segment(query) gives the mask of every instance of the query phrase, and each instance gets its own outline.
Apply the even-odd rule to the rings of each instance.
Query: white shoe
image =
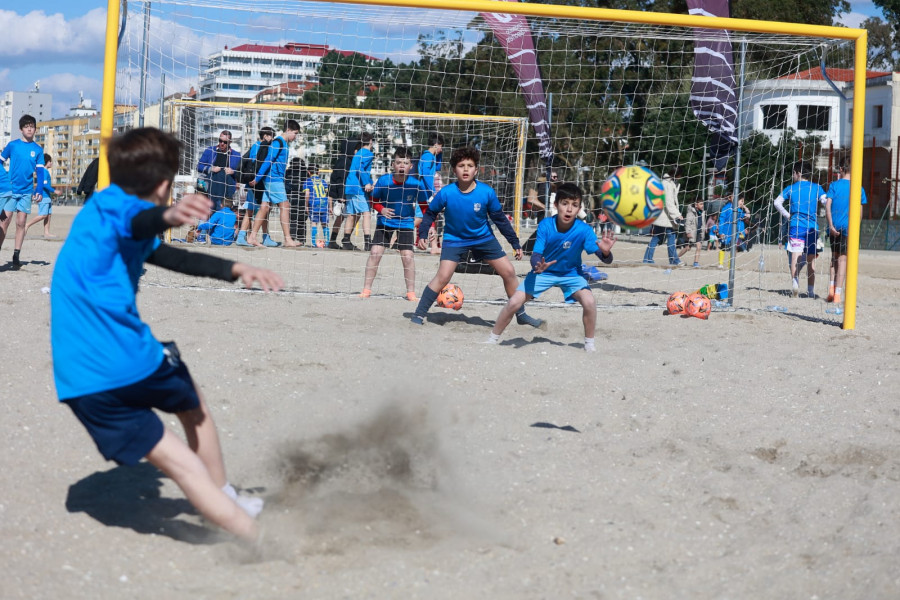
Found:
[[[261,512],[264,506],[264,501],[262,498],[239,495],[235,489],[231,484],[227,484],[222,488],[224,493],[252,518],[256,518]]]

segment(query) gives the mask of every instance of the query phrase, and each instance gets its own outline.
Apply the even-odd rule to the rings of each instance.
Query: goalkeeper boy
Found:
[[[262,509],[262,499],[239,496],[227,481],[217,431],[207,406],[173,344],[158,342],[138,314],[136,303],[138,284],[145,262],[182,273],[231,281],[241,278],[248,288],[256,281],[265,291],[281,289],[282,279],[274,272],[160,244],[158,235],[169,228],[208,218],[212,203],[206,196],[190,194],[172,206],[166,206],[179,165],[180,143],[170,135],[151,128],[139,128],[109,141],[110,186],[94,195],[77,216],[55,265],[51,293],[51,338],[54,375],[58,396],[84,425],[105,459],[130,466],[145,458],[172,479],[207,520],[248,541],[258,536],[254,518]],[[184,429],[187,444],[165,427],[152,408],[177,415]]]
[[[531,261],[532,271],[525,278],[499,315],[487,343],[497,344],[502,333],[516,312],[527,301],[537,297],[552,287],[560,287],[567,302],[577,301],[583,307],[584,349],[588,352],[595,352],[594,336],[596,319],[596,305],[594,297],[582,271],[582,252],[594,253],[606,264],[611,263],[613,258],[611,250],[616,240],[612,232],[607,230],[598,241],[592,227],[577,218],[582,204],[582,191],[573,183],[563,183],[557,187],[555,205],[558,212],[554,218],[544,219],[539,225]]]

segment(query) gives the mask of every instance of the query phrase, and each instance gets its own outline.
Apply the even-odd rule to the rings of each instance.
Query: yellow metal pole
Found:
[[[107,150],[107,144],[113,133],[115,106],[115,96],[118,28],[120,12],[119,7],[119,0],[108,0],[103,82],[101,102],[101,140],[97,189],[101,190],[109,185],[109,172]]]
[[[850,196],[845,298],[843,329],[851,330],[855,328],[855,320],[858,285],[858,272],[861,214],[861,200],[865,105],[867,42],[867,32],[863,29],[861,34],[855,41],[855,61],[851,158]]]

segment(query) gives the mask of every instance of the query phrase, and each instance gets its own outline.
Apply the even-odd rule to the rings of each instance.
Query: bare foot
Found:
[[[58,238],[59,236],[48,233],[45,233],[44,236],[46,238]]]
[[[265,247],[264,245],[257,240],[256,236],[252,235],[251,235],[247,237],[247,241],[250,245],[258,247]]]
[[[303,245],[293,240],[291,241],[285,241],[283,245],[288,248],[299,247]]]

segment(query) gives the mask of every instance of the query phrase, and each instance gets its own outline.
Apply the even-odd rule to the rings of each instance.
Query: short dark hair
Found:
[[[793,168],[793,172],[800,173],[802,177],[809,177],[812,171],[810,165],[806,162],[801,160],[794,163]]]
[[[432,146],[436,144],[444,145],[444,139],[443,135],[437,132],[434,132],[429,135],[428,140],[428,146]]]
[[[319,170],[317,165],[313,164],[310,164],[307,168],[307,175],[311,177],[317,174]]]
[[[373,134],[369,132],[363,132],[360,137],[363,146],[371,142],[374,138]]]
[[[220,134],[221,135],[226,135],[229,139],[230,141],[233,137],[233,135],[231,131],[229,130],[222,130]]]
[[[841,161],[840,162],[838,166],[839,171],[846,173],[851,171],[851,164],[849,160],[846,159]]]
[[[276,132],[273,128],[269,126],[265,126],[259,130],[259,138],[262,139],[266,135],[271,135],[275,138]]]
[[[52,157],[50,154],[44,153],[43,157],[44,161],[44,164],[47,164],[48,162],[52,162]]]
[[[564,182],[557,185],[556,191],[555,202],[559,202],[560,200],[573,199],[582,200],[583,196],[583,191],[576,184],[568,182]]]
[[[480,157],[480,152],[475,148],[471,146],[465,146],[454,149],[450,159],[451,168],[455,168],[460,161],[468,159],[473,161],[476,167],[479,165]]]
[[[25,114],[20,117],[19,122],[19,130],[23,129],[25,126],[30,125],[36,126],[36,119],[29,114]]]
[[[173,136],[154,128],[146,127],[131,130],[120,136],[111,138],[108,144],[108,157],[111,183],[118,185],[124,192],[144,198],[150,195],[162,181],[173,181],[179,166],[180,151],[182,146],[181,142]]]
[[[394,159],[401,158],[411,158],[410,153],[407,147],[403,146],[396,146],[393,157]]]
[[[300,132],[300,126],[297,121],[292,119],[288,119],[285,126],[285,131],[295,131]]]

